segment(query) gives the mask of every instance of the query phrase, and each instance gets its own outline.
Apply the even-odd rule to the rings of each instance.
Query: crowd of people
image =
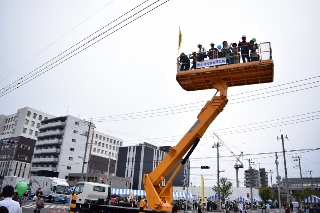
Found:
[[[22,195],[24,196],[19,196],[16,190],[13,186],[9,185],[7,185],[2,189],[2,193],[0,196],[0,213],[22,213],[22,205],[26,204],[27,202],[28,197],[28,193],[27,191]],[[38,189],[36,195],[37,198],[35,200],[36,205],[35,206],[34,213],[40,213],[40,209],[44,208],[44,199],[42,198],[42,194],[41,189]]]
[[[222,41],[222,45],[218,45],[216,49],[214,41],[210,43],[210,48],[207,52],[205,47],[201,44],[197,45],[199,51],[193,51],[192,54],[186,55],[185,53],[181,53],[179,59],[180,67],[180,71],[183,71],[193,69],[197,69],[196,64],[198,62],[204,61],[207,57],[209,60],[219,58],[226,58],[226,64],[235,64],[240,63],[240,57],[243,63],[253,61],[259,61],[260,57],[258,53],[259,46],[256,42],[256,39],[254,38],[248,42],[245,35],[242,36],[242,41],[239,41],[239,43],[232,43],[230,46],[227,41]],[[191,63],[192,65],[190,69]]]

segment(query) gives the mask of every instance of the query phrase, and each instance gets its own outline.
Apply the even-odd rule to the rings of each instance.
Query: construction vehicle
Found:
[[[66,203],[70,201],[70,193],[68,192],[69,186],[65,179],[55,178],[56,177],[35,176],[31,176],[30,180],[31,184],[31,195],[34,195],[36,191],[40,188],[43,194],[44,198],[45,201],[50,202],[57,202]]]
[[[269,46],[265,52],[259,49],[260,59],[259,61],[218,66],[210,66],[210,62],[206,64],[209,66],[199,69],[177,72],[176,76],[176,80],[185,91],[193,91],[209,89],[216,89],[217,91],[211,100],[207,102],[198,115],[195,122],[176,146],[172,147],[166,156],[152,172],[143,176],[143,182],[148,204],[148,208],[155,212],[172,212],[173,194],[172,181],[186,162],[198,144],[201,138],[215,118],[222,112],[228,101],[227,96],[227,91],[228,87],[240,86],[273,82],[274,72],[274,66],[271,54],[271,44],[268,42],[263,44]],[[149,212],[150,210],[142,210],[130,208],[117,207],[108,205],[81,205],[78,200],[76,193],[73,193],[70,209],[70,213],[98,211],[105,212]],[[161,185],[171,171],[179,162],[178,166],[164,186]]]

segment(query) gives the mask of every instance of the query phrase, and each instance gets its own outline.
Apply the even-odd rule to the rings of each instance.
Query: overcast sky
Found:
[[[320,37],[319,28],[319,0],[300,1],[296,0],[241,1],[235,0],[216,1],[212,0],[193,1],[189,0],[158,1],[147,9],[122,24],[120,22],[154,2],[148,1],[130,13],[109,25],[109,23],[143,2],[136,0],[89,1],[77,0],[69,1],[1,0],[0,5],[0,70],[0,114],[14,114],[17,109],[28,106],[56,116],[71,115],[85,119],[93,118],[98,130],[124,140],[124,145],[133,145],[146,142],[159,146],[164,145],[174,146],[195,122],[198,114],[206,100],[210,100],[215,93],[215,89],[189,92],[183,90],[176,81],[176,58],[178,54],[178,30],[180,25],[183,37],[181,52],[190,53],[197,50],[196,43],[201,43],[208,49],[212,41],[220,45],[224,39],[230,43],[239,41],[242,35],[246,35],[248,39],[256,38],[258,42],[271,42],[274,62],[274,83],[229,88],[228,93],[229,102],[224,110],[212,124],[191,157],[191,180],[194,185],[200,186],[200,175],[204,174],[206,187],[216,184],[216,150],[211,147],[218,139],[213,137],[214,131],[226,145],[220,148],[221,156],[231,156],[230,150],[237,155],[244,151],[243,164],[247,169],[249,157],[256,163],[255,168],[261,167],[273,171],[273,183],[275,183],[275,152],[282,151],[281,141],[276,139],[282,134],[290,139],[285,141],[285,150],[311,149],[319,147],[319,118],[320,114],[318,57],[320,46],[316,39]],[[299,177],[298,164],[292,160],[293,156],[301,156],[303,176],[308,176],[311,169],[313,177],[319,177],[319,151],[301,152],[287,152],[288,177]],[[221,175],[230,178],[235,183],[234,157],[223,157],[220,163]],[[41,75],[16,89],[4,92],[8,85],[31,73],[41,73],[61,61],[63,62]],[[110,35],[108,34],[162,3],[162,5]],[[283,156],[279,153],[279,168],[280,176],[284,177]],[[244,171],[242,168],[239,172],[240,179],[243,183]],[[200,170],[201,165],[211,166],[210,170]],[[84,50],[67,60],[62,61],[83,49]],[[109,29],[118,24],[117,28]],[[89,39],[83,40],[93,34]],[[105,33],[96,38],[101,33]]]

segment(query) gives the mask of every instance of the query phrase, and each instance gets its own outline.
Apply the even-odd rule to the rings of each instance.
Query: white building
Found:
[[[24,178],[27,178],[29,174],[31,162],[33,151],[39,130],[40,122],[47,119],[53,118],[54,116],[29,107],[23,107],[25,108],[18,109],[16,113],[9,115],[0,115],[0,145],[1,149],[0,160],[0,176],[13,175]],[[5,143],[6,139],[11,139],[18,142],[19,144],[15,146],[10,145]]]
[[[93,139],[93,146],[91,152],[91,154],[105,158],[109,158],[113,160],[116,160],[117,158],[119,147],[122,147],[123,145],[123,140],[119,139],[109,135],[105,134],[101,132],[95,131],[94,133],[95,135]]]
[[[92,124],[89,133],[89,128],[90,122],[82,120],[69,115],[68,116],[58,117],[46,120],[41,122],[40,129],[34,151],[34,155],[32,161],[31,173],[35,175],[56,176],[59,178],[66,178],[71,173],[82,173],[83,159],[86,148],[87,140],[87,134],[89,138],[88,140],[90,144],[92,136],[93,126]],[[84,173],[87,173],[87,165],[90,148],[88,144],[84,167]]]
[[[0,115],[0,139],[18,137],[18,136],[22,136],[26,138],[30,138],[36,140],[37,140],[37,134],[39,133],[39,129],[41,121],[56,117],[51,115],[34,109],[29,107],[25,107],[20,109],[19,110],[18,108],[17,113],[10,115]]]

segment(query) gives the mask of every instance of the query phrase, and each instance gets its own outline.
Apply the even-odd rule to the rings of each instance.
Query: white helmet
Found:
[[[215,45],[214,42],[211,42],[210,45]]]

